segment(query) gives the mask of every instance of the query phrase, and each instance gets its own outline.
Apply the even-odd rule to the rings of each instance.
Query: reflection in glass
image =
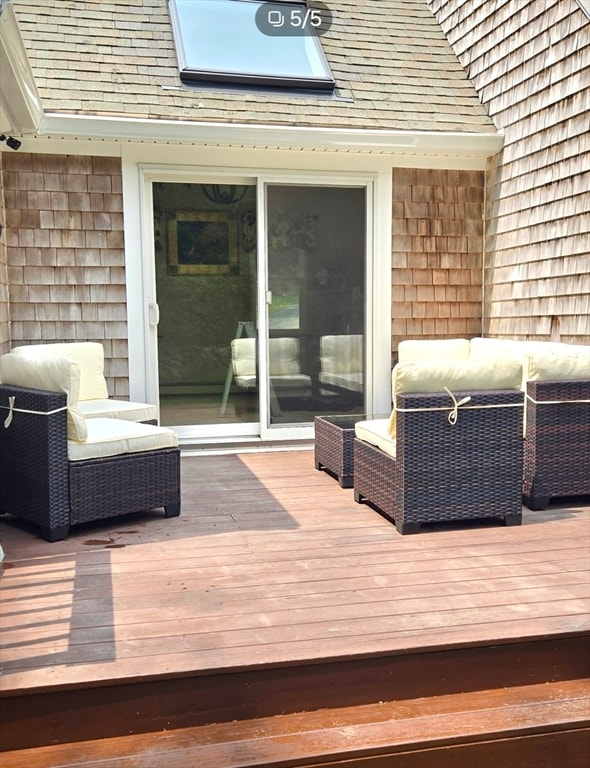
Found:
[[[316,413],[361,412],[364,408],[364,355],[363,351],[365,250],[365,189],[306,186],[270,185],[267,190],[268,252],[268,276],[271,298],[268,313],[270,339],[291,338],[297,341],[297,359],[283,360],[284,367],[311,381],[311,389],[303,387],[282,398],[273,385],[273,372],[269,369],[269,380],[271,424],[312,422]]]

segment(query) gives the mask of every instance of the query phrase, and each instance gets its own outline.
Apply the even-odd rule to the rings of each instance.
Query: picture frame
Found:
[[[178,211],[168,221],[168,241],[167,270],[169,275],[222,275],[238,273],[238,231],[237,222],[233,212],[215,211]]]

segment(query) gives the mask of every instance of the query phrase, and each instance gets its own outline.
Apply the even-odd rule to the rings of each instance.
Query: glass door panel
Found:
[[[364,412],[364,362],[366,219],[366,187],[347,187],[269,184],[266,189],[267,241],[267,309],[268,342],[267,374],[269,426],[311,423],[316,414]]]
[[[235,429],[236,423],[251,424],[251,433],[257,433],[259,421],[258,390],[256,386],[256,337],[257,275],[256,188],[255,184],[221,184],[154,182],[152,187],[156,284],[156,293],[159,312],[158,337],[158,368],[161,424],[169,426],[211,426],[215,434],[247,434]],[[239,357],[239,375],[233,370]]]

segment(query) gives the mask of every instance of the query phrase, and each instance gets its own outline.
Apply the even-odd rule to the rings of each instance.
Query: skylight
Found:
[[[312,21],[318,21],[319,17],[312,18],[305,4],[300,2],[262,2],[258,0],[169,0],[181,78],[183,82],[215,82],[235,84],[332,91],[335,84]]]

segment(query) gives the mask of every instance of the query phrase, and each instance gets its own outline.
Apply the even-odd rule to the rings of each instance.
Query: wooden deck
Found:
[[[95,722],[56,723],[55,710],[88,706],[89,695],[102,712],[110,736],[296,712],[311,708],[368,705],[380,698],[387,701],[545,683],[536,660],[553,655],[553,680],[567,681],[583,677],[590,628],[590,499],[555,504],[542,513],[524,509],[522,527],[505,527],[495,522],[432,526],[413,536],[404,536],[370,507],[360,504],[328,474],[314,470],[312,451],[303,450],[219,456],[191,456],[182,458],[183,507],[180,518],[165,519],[159,511],[78,527],[66,541],[50,544],[34,536],[23,523],[7,517],[1,521],[5,559],[1,587],[2,635],[0,704],[5,725],[3,748],[8,750],[103,737]],[[421,692],[420,671],[428,659],[438,670]],[[133,727],[122,717],[132,701],[138,708]],[[201,686],[203,697],[197,707],[192,686]],[[520,647],[521,663],[506,661]]]

